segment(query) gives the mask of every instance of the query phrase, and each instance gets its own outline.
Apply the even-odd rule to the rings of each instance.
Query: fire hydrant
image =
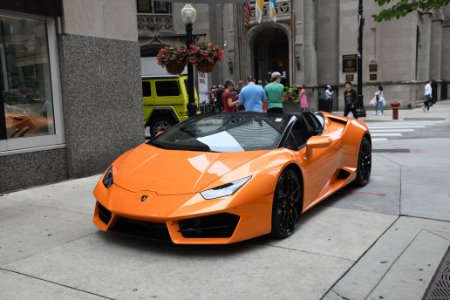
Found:
[[[395,120],[399,119],[398,118],[398,112],[400,105],[400,103],[398,102],[393,102],[389,105],[391,105],[392,111],[392,118]]]

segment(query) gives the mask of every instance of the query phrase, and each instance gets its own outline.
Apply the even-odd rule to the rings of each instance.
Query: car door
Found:
[[[330,191],[332,180],[339,167],[340,155],[340,140],[322,133],[314,124],[310,124],[303,116],[298,118],[297,122],[292,129],[293,136],[295,137],[297,143],[300,147],[297,153],[297,158],[301,166],[303,174],[304,196],[303,208],[306,209],[321,199]],[[319,144],[313,141],[319,141]]]

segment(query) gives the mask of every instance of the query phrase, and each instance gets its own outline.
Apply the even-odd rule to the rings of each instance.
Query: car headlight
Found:
[[[110,166],[108,170],[106,172],[104,177],[103,178],[103,183],[106,188],[109,188],[113,183],[113,173],[112,166]]]
[[[251,179],[251,175],[247,177],[231,182],[211,189],[203,191],[200,193],[204,199],[208,200],[223,197],[228,196],[233,194],[247,182]]]

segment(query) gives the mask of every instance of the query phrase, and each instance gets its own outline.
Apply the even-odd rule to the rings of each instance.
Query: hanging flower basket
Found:
[[[206,62],[202,62],[197,64],[197,69],[201,72],[206,73],[208,73],[212,72],[213,69],[215,64],[213,63]]]
[[[219,48],[218,44],[210,42],[204,41],[200,41],[190,45],[187,60],[197,67],[198,70],[204,73],[208,73],[212,71],[216,63],[223,60],[223,55],[224,51]]]
[[[157,58],[158,63],[161,67],[166,68],[168,73],[176,75],[182,73],[186,64],[187,56],[187,49],[183,46],[178,48],[174,46],[167,46],[160,49]]]
[[[175,75],[178,75],[182,73],[185,67],[185,65],[184,64],[180,64],[175,62],[171,62],[171,63],[166,64],[166,66],[165,66],[168,73]]]

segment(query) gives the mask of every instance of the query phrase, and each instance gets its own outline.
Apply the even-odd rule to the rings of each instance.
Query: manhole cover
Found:
[[[432,281],[424,298],[424,300],[446,300],[450,299],[450,250],[448,250],[445,256],[442,261],[440,266]]]
[[[372,152],[377,153],[409,153],[411,152],[410,149],[372,149]]]

